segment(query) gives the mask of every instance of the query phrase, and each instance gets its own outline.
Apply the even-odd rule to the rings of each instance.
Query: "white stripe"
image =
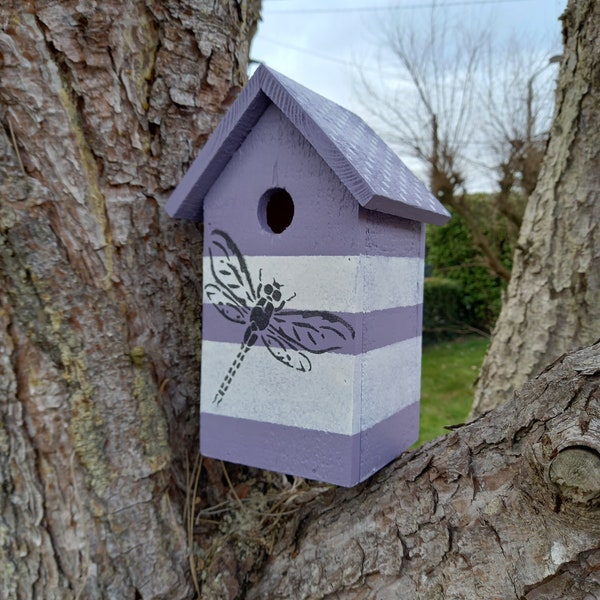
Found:
[[[217,405],[213,400],[240,347],[236,344],[204,341],[202,351],[201,410],[209,413],[305,428],[349,434],[353,434],[353,385],[358,379],[355,375],[355,368],[359,363],[356,356],[330,353],[310,356],[312,371],[302,373],[277,361],[265,347],[252,347],[235,375],[221,402]]]
[[[240,348],[237,344],[204,341],[202,351],[201,412],[350,435],[367,428],[418,400],[420,381],[420,338],[414,338],[357,356],[334,354],[309,355],[313,370],[303,373],[295,370],[277,361],[266,348],[257,346],[251,348],[232,380],[221,402],[217,404],[213,401]]]
[[[423,259],[416,257],[356,256],[294,256],[290,257],[245,257],[255,288],[259,282],[268,283],[274,279],[283,286],[284,299],[296,295],[286,303],[286,308],[301,310],[324,310],[332,312],[366,312],[390,308],[416,305],[422,303]],[[203,262],[205,284],[213,281],[209,257],[205,257]]]
[[[420,400],[421,356],[421,337],[416,337],[365,353],[363,357],[363,383],[362,387],[363,407],[361,430],[365,430],[396,413],[401,409]]]

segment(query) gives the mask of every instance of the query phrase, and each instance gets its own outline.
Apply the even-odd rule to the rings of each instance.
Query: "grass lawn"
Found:
[[[458,340],[426,346],[423,351],[421,394],[421,423],[420,437],[417,445],[449,432],[443,426],[462,423],[466,419],[472,405],[474,393],[474,382],[480,369],[489,340],[482,337],[467,337]]]

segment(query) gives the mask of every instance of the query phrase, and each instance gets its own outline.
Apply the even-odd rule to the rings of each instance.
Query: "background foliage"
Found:
[[[424,291],[424,317],[423,332],[425,341],[436,341],[453,337],[472,331],[490,332],[500,311],[502,294],[506,283],[488,268],[481,252],[475,244],[470,230],[462,216],[454,211],[450,220],[444,227],[427,227],[426,277]],[[469,208],[486,228],[486,235],[493,244],[504,265],[510,270],[512,263],[512,256],[515,237],[509,221],[496,207],[492,196],[484,194],[467,196]],[[525,200],[516,194],[512,200],[518,210],[522,210]]]

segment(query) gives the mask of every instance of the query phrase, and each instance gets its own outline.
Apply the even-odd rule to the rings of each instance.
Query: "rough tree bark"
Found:
[[[256,26],[260,1],[94,0],[2,0],[0,4],[0,598],[182,598],[191,596],[186,537],[181,518],[185,493],[185,452],[197,448],[197,395],[199,374],[201,233],[196,225],[174,223],[163,211],[164,200],[247,77],[248,45]]]
[[[600,336],[600,127],[600,78],[597,73],[600,62],[600,4],[592,0],[571,1],[563,17],[564,53],[558,80],[555,114],[549,143],[537,187],[528,203],[515,254],[511,282],[479,379],[474,407],[474,414],[483,412],[510,398],[512,391],[562,353],[595,342]]]
[[[521,390],[517,398],[482,418],[401,458],[366,483],[350,490],[332,490],[299,511],[286,525],[268,563],[246,595],[248,599],[274,598],[415,599],[513,599],[526,600],[559,599],[582,600],[600,597],[600,344],[564,358]]]

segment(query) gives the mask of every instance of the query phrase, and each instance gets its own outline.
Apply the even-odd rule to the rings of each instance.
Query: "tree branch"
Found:
[[[259,579],[248,589],[248,600],[269,597],[302,599],[339,595],[352,599],[365,598],[365,592],[380,597],[422,598],[426,597],[521,598],[554,577],[589,570],[589,553],[597,550],[600,535],[600,483],[597,479],[582,481],[573,470],[557,466],[560,455],[584,444],[596,468],[599,460],[595,449],[600,441],[600,344],[561,359],[537,379],[524,386],[511,403],[403,457],[365,483],[351,490],[335,489],[320,496],[287,524]],[[565,492],[565,486],[552,483],[559,477],[570,478],[570,488],[586,485],[586,496]],[[592,594],[600,592],[600,580],[575,583],[575,589],[589,589]],[[593,428],[581,424],[582,409]]]

